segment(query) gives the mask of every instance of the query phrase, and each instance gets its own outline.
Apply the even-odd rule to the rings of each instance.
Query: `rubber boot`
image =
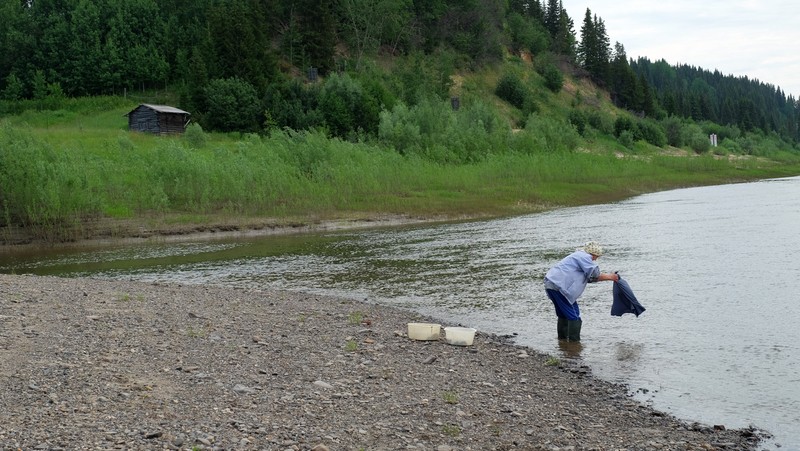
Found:
[[[568,341],[573,342],[580,342],[580,332],[582,324],[582,320],[578,319],[579,320],[567,320],[567,337]]]
[[[566,340],[568,337],[568,321],[566,318],[558,317],[557,330],[558,340]]]

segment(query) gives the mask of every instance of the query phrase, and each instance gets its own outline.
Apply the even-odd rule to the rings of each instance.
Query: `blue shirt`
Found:
[[[590,281],[596,280],[600,273],[600,268],[595,262],[590,254],[582,250],[577,250],[564,258],[547,272],[545,278],[545,288],[557,290],[573,305],[581,295]]]

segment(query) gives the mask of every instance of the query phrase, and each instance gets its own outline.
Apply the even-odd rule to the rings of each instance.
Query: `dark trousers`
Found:
[[[555,308],[556,314],[559,318],[564,318],[568,320],[580,320],[580,312],[578,303],[570,304],[568,300],[557,290],[546,289],[546,293],[548,297],[553,303]]]

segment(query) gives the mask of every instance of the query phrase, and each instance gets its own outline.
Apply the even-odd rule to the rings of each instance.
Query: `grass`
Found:
[[[197,329],[193,328],[192,326],[188,326],[186,330],[187,336],[188,336],[192,338],[206,338],[208,335],[208,331],[207,331],[201,327]]]
[[[357,325],[362,323],[364,317],[362,312],[358,311],[354,312],[351,312],[348,316],[348,322],[351,324]]]
[[[350,352],[354,352],[358,350],[358,343],[354,340],[348,340],[345,345],[344,347],[345,351]]]
[[[442,427],[442,432],[446,435],[452,437],[458,437],[461,433],[461,429],[458,425],[447,424]]]
[[[443,393],[443,398],[446,404],[457,404],[458,402],[458,396],[456,392],[452,391],[447,391]]]
[[[303,222],[389,215],[438,218],[495,217],[530,213],[561,206],[608,202],[647,192],[679,187],[800,174],[800,156],[795,152],[776,152],[774,160],[762,158],[727,158],[710,155],[679,157],[659,154],[659,149],[647,148],[619,157],[617,143],[604,137],[583,140],[558,121],[544,117],[531,121],[524,131],[513,132],[473,133],[453,145],[471,145],[471,155],[482,155],[474,161],[448,164],[415,152],[403,155],[377,141],[354,143],[329,138],[320,132],[275,132],[268,136],[212,134],[193,129],[194,138],[183,136],[160,137],[125,131],[124,114],[136,105],[113,97],[75,101],[56,111],[27,111],[0,122],[0,228],[10,224],[24,229],[36,239],[52,242],[76,240],[95,232],[108,221],[125,220],[145,226],[155,217],[165,228],[243,224],[259,218]],[[433,139],[431,148],[453,153],[458,149],[444,149]],[[0,239],[11,240],[7,227]],[[569,151],[574,146],[591,151]]]
[[[545,364],[547,366],[557,366],[561,363],[559,358],[552,356],[551,356],[546,359]]]

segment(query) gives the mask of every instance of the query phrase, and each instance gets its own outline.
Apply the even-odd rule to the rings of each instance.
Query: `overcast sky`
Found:
[[[654,62],[663,59],[671,65],[687,64],[711,71],[718,70],[724,75],[745,76],[781,88],[787,96],[791,94],[796,99],[800,98],[800,0],[638,0],[630,1],[608,0],[562,0],[563,5],[573,22],[578,40],[587,8],[604,21],[612,49],[615,42],[622,43],[629,59],[643,56]]]

